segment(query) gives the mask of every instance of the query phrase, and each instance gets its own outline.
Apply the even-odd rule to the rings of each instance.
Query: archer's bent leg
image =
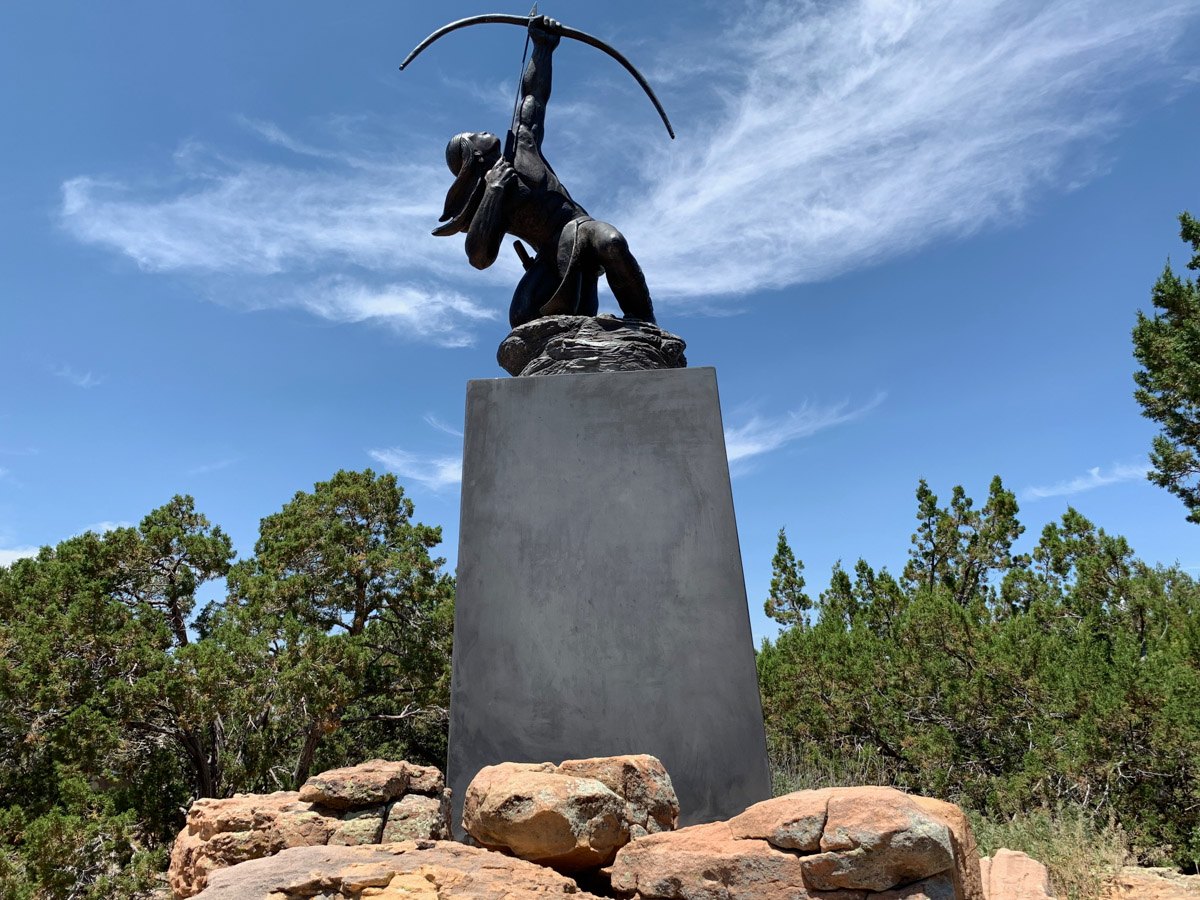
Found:
[[[510,327],[514,328],[538,318],[542,315],[540,311],[541,306],[549,300],[557,284],[557,273],[540,254],[539,256],[521,278],[514,292],[509,311]]]
[[[633,256],[623,235],[612,225],[598,221],[590,221],[580,225],[579,234],[599,265],[603,267],[610,287],[625,317],[655,322],[652,303],[643,272]]]

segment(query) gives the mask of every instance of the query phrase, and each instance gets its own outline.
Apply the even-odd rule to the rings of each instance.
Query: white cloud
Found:
[[[745,22],[714,23],[709,34],[681,35],[643,64],[656,73],[688,73],[669,81],[679,105],[669,102],[681,139],[669,145],[652,115],[630,117],[623,85],[593,117],[603,100],[561,102],[549,112],[556,167],[585,205],[626,232],[656,298],[675,308],[716,308],[715,298],[819,280],[1015,219],[1046,190],[1070,190],[1103,168],[1096,149],[1128,119],[1134,91],[1149,84],[1181,91],[1195,66],[1173,65],[1170,54],[1200,11],[1194,0],[972,0],[851,0],[836,4],[767,2]],[[122,253],[147,271],[239,278],[239,295],[255,294],[254,306],[299,306],[332,321],[382,323],[407,336],[448,346],[470,343],[473,328],[497,313],[465,296],[494,295],[503,304],[521,269],[510,252],[484,274],[468,267],[460,239],[430,237],[449,183],[439,138],[414,133],[385,151],[371,151],[387,123],[361,118],[351,134],[342,122],[326,136],[333,146],[298,139],[271,122],[245,121],[258,138],[295,156],[282,162],[227,158],[196,142],[181,146],[171,177],[135,183],[82,174],[62,184],[61,221],[77,239]],[[354,268],[357,280],[327,278]],[[593,118],[616,126],[581,128]]]
[[[84,373],[77,372],[66,364],[51,368],[52,374],[81,389],[90,389],[100,384],[103,380],[93,375],[91,371]]]
[[[375,271],[392,271],[410,267],[428,271],[443,269],[463,251],[450,240],[435,240],[428,232],[440,214],[445,186],[444,169],[396,164],[357,165],[353,156],[334,152],[332,164],[318,168],[269,164],[248,160],[211,160],[203,146],[190,145],[176,157],[177,169],[172,187],[165,191],[84,176],[69,179],[62,186],[62,222],[81,241],[105,246],[131,257],[144,270],[267,275],[309,270],[317,264],[352,265]]]
[[[496,312],[483,307],[459,293],[447,290],[427,290],[412,285],[392,284],[374,288],[349,279],[332,278],[326,280],[313,289],[299,293],[296,298],[300,305],[323,318],[336,322],[353,323],[371,321],[384,323],[400,334],[426,340],[448,348],[473,344],[474,334],[464,325],[499,318]]]
[[[809,436],[825,429],[850,422],[863,416],[880,404],[886,397],[881,393],[867,404],[848,410],[848,402],[822,407],[807,403],[798,409],[776,417],[753,416],[742,426],[725,429],[726,452],[730,463],[773,451],[795,440]]]
[[[39,548],[31,546],[19,546],[10,548],[0,548],[0,567],[6,567],[10,566],[17,560],[23,558],[35,557],[39,552]]]
[[[119,529],[132,527],[133,523],[124,520],[116,521],[105,520],[87,525],[82,529],[82,533],[91,532],[102,534]]]
[[[1063,188],[1085,182],[1099,161],[1086,153],[1120,126],[1122,101],[1139,83],[1173,78],[1164,55],[1200,11],[1194,0],[1157,0],[1133,5],[1117,0],[1051,0],[1047,2],[908,0],[862,0],[835,4],[775,3],[727,41],[732,48],[744,48],[741,83],[721,87],[730,92],[723,113],[696,121],[705,136],[698,152],[659,152],[662,163],[649,169],[648,194],[625,204],[618,226],[627,232],[658,295],[670,298],[745,292],[818,280],[1016,217],[1041,188]],[[681,139],[696,142],[695,130]]]
[[[1051,497],[1072,495],[1119,482],[1144,479],[1148,471],[1146,465],[1114,465],[1105,473],[1098,467],[1091,468],[1085,474],[1066,481],[1061,481],[1048,486],[1026,488],[1022,493],[1023,499],[1041,499]]]
[[[432,413],[428,413],[423,417],[425,422],[432,427],[449,435],[460,438],[464,436],[462,431],[455,428],[443,422]]]
[[[462,468],[462,456],[424,456],[396,448],[368,450],[369,456],[404,479],[417,482],[435,491],[461,482]]]
[[[221,470],[227,468],[237,462],[237,458],[233,457],[226,457],[196,466],[188,470],[187,475],[194,476],[202,475]]]

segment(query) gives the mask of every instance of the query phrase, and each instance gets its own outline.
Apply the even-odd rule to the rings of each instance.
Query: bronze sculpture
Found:
[[[583,40],[608,52],[629,69],[654,102],[673,138],[670,123],[648,84],[619,53],[591,36],[568,28],[546,16],[519,17],[490,14],[456,22],[434,33],[413,51],[402,67],[438,37],[464,25],[486,22],[526,23],[534,51],[523,73],[518,104],[505,148],[496,135],[485,132],[458,134],[446,145],[446,163],[455,176],[435,235],[444,236],[466,233],[465,250],[472,265],[483,270],[496,260],[505,232],[512,235],[526,271],[514,292],[509,319],[513,328],[547,315],[597,315],[598,307],[597,282],[603,272],[626,318],[655,322],[652,301],[641,269],[620,232],[610,224],[594,219],[573,199],[541,152],[546,110],[551,90],[553,52],[563,35]],[[532,245],[537,255],[531,258],[520,241]]]

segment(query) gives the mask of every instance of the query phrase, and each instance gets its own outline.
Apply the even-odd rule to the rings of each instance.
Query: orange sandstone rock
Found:
[[[986,900],[1044,900],[1055,896],[1050,886],[1046,867],[1022,852],[1002,848],[997,851],[994,856],[980,860],[982,881]],[[1133,895],[1139,898],[1143,896],[1140,892]]]
[[[507,763],[483,768],[470,783],[464,798],[463,827],[483,848],[508,851],[517,857],[551,867],[563,872],[575,872],[606,865],[629,838],[629,828],[625,818],[626,802],[598,780],[557,774],[553,766]]]
[[[580,891],[574,881],[547,868],[496,853],[451,842],[413,841],[382,845],[349,847],[341,846],[294,848],[215,873],[198,900],[299,900],[316,896],[332,900],[357,900],[371,897],[386,900],[542,900],[569,896],[574,900],[600,900],[591,894]]]

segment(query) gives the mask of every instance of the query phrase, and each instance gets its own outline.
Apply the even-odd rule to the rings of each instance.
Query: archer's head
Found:
[[[474,158],[489,167],[500,157],[501,145],[499,138],[494,134],[483,132],[481,133],[460,133],[450,140],[446,148],[446,159],[449,169],[458,176],[466,163]]]

